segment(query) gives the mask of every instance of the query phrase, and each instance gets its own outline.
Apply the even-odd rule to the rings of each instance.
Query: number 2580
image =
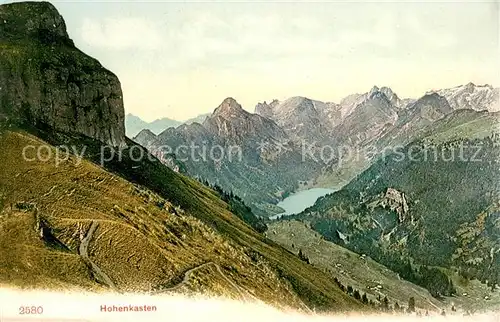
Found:
[[[43,314],[43,307],[41,306],[23,306],[19,307],[19,314],[22,315],[39,315]]]

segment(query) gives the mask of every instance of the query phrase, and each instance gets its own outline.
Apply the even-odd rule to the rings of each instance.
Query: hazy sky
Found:
[[[66,20],[70,35],[80,49],[97,59],[120,78],[124,94],[125,110],[149,121],[165,116],[181,120],[211,111],[226,97],[233,96],[248,110],[253,111],[256,102],[300,95],[320,100],[337,102],[348,94],[367,91],[374,85],[389,86],[401,97],[418,97],[431,88],[450,87],[467,83],[500,85],[499,1],[481,2],[346,2],[207,2],[53,1]]]

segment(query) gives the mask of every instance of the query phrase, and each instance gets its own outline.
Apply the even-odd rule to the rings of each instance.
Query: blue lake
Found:
[[[311,188],[311,189],[300,191],[291,195],[282,201],[277,204],[277,205],[285,210],[285,212],[274,216],[271,216],[270,219],[275,219],[280,216],[286,216],[299,213],[311,206],[315,203],[318,198],[331,193],[337,191],[333,189],[321,188]]]

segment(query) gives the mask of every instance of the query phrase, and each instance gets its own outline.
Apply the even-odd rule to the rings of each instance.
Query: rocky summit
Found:
[[[263,140],[273,138],[277,140],[286,138],[286,135],[282,129],[274,122],[259,115],[250,113],[244,110],[238,102],[234,98],[228,97],[215,109],[212,115],[206,118],[202,125],[211,133],[219,137],[225,142],[230,142],[239,144],[244,143],[248,144],[248,140],[255,141]]]
[[[75,47],[73,41],[69,38],[64,20],[52,4],[45,2],[30,2],[9,4],[0,6],[0,122],[28,123],[46,127],[62,132],[82,134],[114,146],[125,145],[124,112],[120,82],[114,74],[106,69],[96,60],[88,56]]]

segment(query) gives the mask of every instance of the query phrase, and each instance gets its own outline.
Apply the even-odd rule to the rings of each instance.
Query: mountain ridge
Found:
[[[281,101],[274,99],[270,102],[265,101],[257,103],[254,108],[254,114],[258,114],[269,119],[274,119],[274,109],[279,105],[290,99],[296,99],[300,98],[321,104],[326,104],[331,112],[339,110],[339,114],[341,114],[341,118],[345,118],[357,105],[361,103],[372,94],[378,91],[383,93],[391,103],[392,105],[400,109],[404,109],[410,104],[417,100],[417,98],[401,98],[388,86],[380,86],[374,85],[370,90],[364,93],[356,93],[350,94],[339,100],[339,103],[328,101],[323,102],[315,99],[303,96],[293,96]],[[467,108],[468,109],[483,110],[488,108],[480,108],[472,107],[467,104],[462,104],[464,100],[460,101],[451,99],[452,94],[458,90],[463,89],[475,90],[480,89],[490,89],[493,93],[491,95],[493,102],[488,103],[494,105],[498,99],[498,93],[499,89],[489,84],[479,85],[469,82],[468,84],[460,85],[451,88],[435,89],[429,90],[422,94],[420,98],[428,94],[436,93],[446,98],[454,110]],[[204,113],[197,117],[187,120],[183,122],[177,121],[183,123],[191,123],[195,120],[199,120],[201,124],[205,117],[212,114],[213,110],[211,113]],[[492,111],[497,111],[496,106]]]
[[[480,111],[483,110],[487,110],[493,112],[500,111],[500,104],[499,100],[500,96],[500,88],[495,88],[491,85],[487,84],[481,85],[477,85],[471,82],[467,84],[456,86],[452,88],[441,89],[436,91],[430,91],[427,93],[432,93],[434,92],[439,94],[447,99],[454,110],[467,108]]]
[[[125,121],[126,135],[129,137],[134,137],[139,134],[142,130],[146,129],[151,131],[157,135],[161,133],[164,130],[170,127],[177,127],[183,123],[166,117],[157,119],[151,122],[147,122],[143,120],[139,117],[133,114],[129,113],[125,117]]]
[[[339,104],[322,102],[299,96],[293,97],[283,101],[274,100],[270,103],[265,102],[256,104],[254,114],[247,111],[232,98],[228,98],[206,118],[202,126],[192,127],[183,127],[177,131],[169,130],[161,134],[161,141],[174,148],[192,143],[204,147],[203,142],[208,143],[207,150],[217,145],[242,147],[253,160],[252,165],[232,169],[225,174],[219,172],[230,165],[223,164],[189,166],[192,175],[220,182],[225,190],[234,190],[243,197],[248,204],[274,202],[281,200],[274,188],[267,191],[259,198],[257,188],[235,188],[231,182],[236,176],[258,182],[267,187],[267,171],[256,170],[273,164],[287,170],[287,162],[283,158],[302,154],[302,161],[307,160],[309,171],[301,171],[298,176],[293,174],[296,166],[290,167],[286,179],[289,183],[282,196],[306,186],[318,185],[322,187],[335,186],[347,182],[371,164],[374,154],[365,151],[390,149],[401,143],[409,143],[409,139],[418,137],[434,123],[455,111],[445,97],[435,92],[430,92],[417,99],[402,99],[388,86],[373,86],[370,90],[362,94],[353,94],[343,99]],[[325,162],[325,147],[331,152]],[[355,156],[361,154],[357,159],[350,159],[354,150]]]
[[[341,190],[319,199],[301,214],[292,217],[310,224],[312,228],[329,240],[346,247],[360,254],[364,253],[402,274],[404,278],[426,287],[436,296],[455,294],[445,274],[433,282],[427,280],[429,272],[425,266],[452,269],[466,276],[477,278],[494,288],[498,280],[498,267],[500,260],[494,255],[486,260],[479,260],[474,251],[482,253],[500,246],[495,235],[499,228],[496,222],[500,201],[500,189],[498,185],[499,140],[498,115],[492,117],[489,112],[459,110],[445,119],[440,119],[436,127],[427,129],[421,136],[402,148],[376,158],[372,165],[358,175]],[[464,131],[463,125],[469,126],[470,130]],[[434,275],[441,275],[435,270]]]

